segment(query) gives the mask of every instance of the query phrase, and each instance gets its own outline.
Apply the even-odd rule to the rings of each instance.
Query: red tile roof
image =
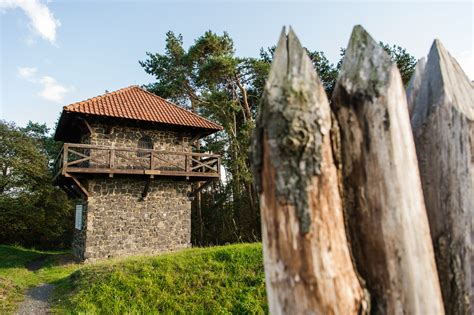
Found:
[[[137,86],[132,86],[108,93],[79,102],[68,105],[63,108],[65,112],[69,112],[120,118],[162,123],[166,124],[208,129],[217,131],[223,129],[221,126],[168,101]]]

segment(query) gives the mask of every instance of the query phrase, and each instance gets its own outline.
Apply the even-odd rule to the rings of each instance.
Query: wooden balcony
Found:
[[[112,178],[115,174],[130,175],[148,175],[152,178],[155,176],[164,176],[183,177],[190,180],[206,180],[220,178],[220,156],[215,154],[200,153],[192,152],[182,152],[151,150],[134,148],[120,148],[83,144],[65,143],[60,153],[55,161],[55,172],[54,181],[57,182],[60,178],[91,174],[108,174]]]

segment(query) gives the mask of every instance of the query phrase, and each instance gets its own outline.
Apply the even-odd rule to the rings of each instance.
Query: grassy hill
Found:
[[[144,257],[137,257],[100,262],[95,264],[56,266],[52,263],[47,270],[32,272],[22,271],[30,280],[27,285],[18,286],[18,291],[41,282],[54,282],[57,286],[54,302],[54,309],[59,313],[105,313],[109,314],[138,313],[178,313],[219,314],[232,313],[243,314],[247,313],[258,314],[268,313],[266,301],[261,244],[240,244],[225,246],[190,249],[175,253]],[[18,278],[12,279],[0,272],[0,278],[17,285]],[[0,260],[3,260],[2,251],[6,248],[0,245]],[[19,262],[15,267],[21,269]]]

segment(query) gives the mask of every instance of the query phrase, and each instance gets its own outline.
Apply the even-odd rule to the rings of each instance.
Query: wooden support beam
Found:
[[[70,187],[64,184],[59,185],[59,186],[69,197],[74,198],[82,197],[82,195],[78,195],[78,193],[74,190],[70,188]]]
[[[275,52],[253,138],[252,160],[255,181],[260,198],[265,275],[270,314],[365,314],[367,307],[366,298],[352,263],[345,231],[341,197],[338,188],[337,168],[334,161],[330,134],[331,124],[330,108],[324,89],[304,48],[303,48],[291,28],[288,37],[283,31]]]
[[[145,199],[146,198],[148,194],[149,188],[152,178],[151,176],[149,177],[148,177],[145,184],[144,189],[142,193],[142,199]]]
[[[196,134],[193,138],[192,137],[190,141],[191,145],[193,145],[197,147],[195,144],[196,141],[200,141],[198,140],[203,136],[201,135],[203,134],[200,133]]]
[[[204,189],[208,187],[213,181],[210,180],[203,183],[198,182],[197,184],[197,188],[192,191],[192,195],[195,196]]]
[[[405,92],[399,71],[383,48],[360,26],[356,26],[352,33],[332,99],[332,105],[339,123],[341,148],[344,207],[352,251],[359,274],[364,278],[370,295],[374,314],[444,314],[443,306],[419,175]]]
[[[90,135],[91,134],[93,133],[93,129],[92,128],[88,122],[84,117],[78,117],[78,120],[82,122],[86,128]]]
[[[73,175],[69,174],[69,177],[72,178],[72,179],[80,190],[84,195],[87,199],[89,197],[89,193],[88,191],[77,178]]]

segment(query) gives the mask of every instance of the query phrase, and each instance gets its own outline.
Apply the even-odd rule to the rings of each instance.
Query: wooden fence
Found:
[[[260,198],[266,281],[270,312],[276,314],[468,314],[471,309],[471,235],[474,206],[474,148],[474,87],[459,66],[438,41],[434,43],[425,65],[420,64],[409,87],[408,103],[399,71],[381,46],[360,26],[355,26],[349,42],[336,86],[330,103],[306,52],[291,29],[288,34],[283,31],[275,52],[253,138],[252,161],[256,185]]]
[[[142,149],[120,148],[83,144],[79,144],[65,143],[55,162],[55,169],[56,177],[61,174],[70,173],[90,173],[123,174],[140,174],[153,175],[199,177],[214,177],[218,178],[220,173],[220,156],[215,154],[191,152],[183,152],[165,151]]]

